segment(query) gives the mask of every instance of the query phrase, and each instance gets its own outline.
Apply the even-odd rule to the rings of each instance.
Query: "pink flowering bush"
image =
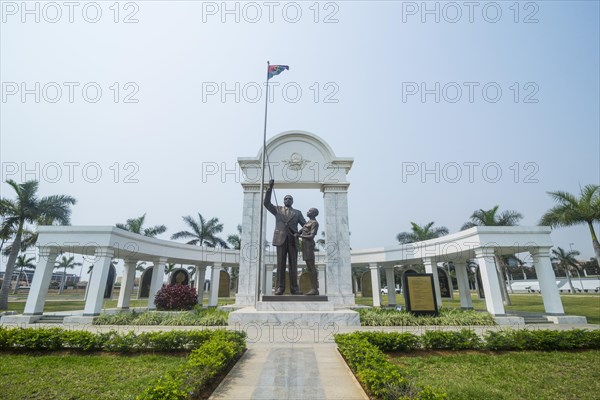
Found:
[[[187,285],[176,284],[162,287],[157,293],[154,300],[154,303],[159,310],[191,310],[197,303],[197,296],[196,289]]]

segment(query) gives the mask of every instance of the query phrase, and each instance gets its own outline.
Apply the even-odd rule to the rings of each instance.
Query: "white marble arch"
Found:
[[[60,252],[85,255],[87,262],[94,262],[94,272],[88,285],[88,294],[83,313],[83,317],[91,317],[99,314],[102,308],[104,289],[106,285],[111,258],[123,259],[125,268],[117,308],[127,309],[133,286],[136,261],[148,261],[154,264],[148,304],[148,309],[155,309],[154,296],[163,284],[164,266],[167,262],[195,265],[203,277],[207,265],[217,269],[227,265],[237,265],[239,261],[239,251],[233,250],[193,246],[155,238],[151,238],[136,234],[111,226],[40,226],[37,244],[39,248],[40,259],[24,309],[25,322],[35,321],[42,314],[56,258]]]
[[[556,323],[585,323],[585,317],[565,316],[554,273],[550,260],[550,250],[553,245],[550,236],[551,228],[542,226],[534,226],[492,227],[480,226],[434,239],[415,243],[352,251],[352,266],[375,266],[382,267],[393,265],[424,264],[427,273],[433,273],[436,293],[440,305],[442,300],[440,294],[436,267],[439,263],[452,261],[456,267],[461,305],[465,309],[472,308],[466,268],[468,260],[474,260],[478,263],[481,273],[487,311],[494,316],[499,323],[520,323],[517,318],[507,317],[500,292],[500,284],[495,266],[495,256],[508,255],[525,252],[530,254],[538,276],[546,317]]]
[[[345,177],[353,165],[353,159],[337,157],[331,148],[323,139],[312,133],[294,130],[281,133],[271,138],[266,145],[266,161],[269,165],[275,184],[275,189],[319,189],[323,194],[325,223],[321,222],[321,226],[327,233],[327,250],[324,258],[318,258],[317,263],[325,263],[325,293],[336,306],[351,306],[355,304],[352,290],[347,199],[349,183]],[[255,157],[242,157],[238,158],[243,180],[241,184],[244,192],[239,282],[236,298],[236,306],[254,306],[256,300],[258,261],[258,243],[264,243],[267,237],[266,229],[259,240],[260,213],[263,202],[260,191],[262,150],[262,146]],[[265,264],[274,264],[274,254],[266,255]],[[263,225],[266,226],[267,211],[263,209]],[[271,176],[266,171],[265,186]],[[267,293],[269,288],[263,287],[261,293]]]

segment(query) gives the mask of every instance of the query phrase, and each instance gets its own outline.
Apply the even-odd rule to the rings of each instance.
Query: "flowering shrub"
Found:
[[[196,289],[186,285],[177,284],[170,286],[165,286],[160,289],[155,296],[154,303],[159,310],[191,310],[197,303],[197,296]]]

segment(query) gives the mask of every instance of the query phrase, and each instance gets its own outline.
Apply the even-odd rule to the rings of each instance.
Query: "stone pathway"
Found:
[[[277,343],[270,344],[259,343],[248,345],[248,349],[240,360],[209,398],[213,400],[222,399],[250,400],[297,399],[368,400],[368,398],[337,350],[335,344]]]

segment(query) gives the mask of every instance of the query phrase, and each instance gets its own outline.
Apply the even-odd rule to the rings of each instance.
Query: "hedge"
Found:
[[[370,395],[379,399],[446,399],[445,394],[436,392],[426,386],[417,386],[406,377],[401,367],[389,362],[384,352],[408,352],[424,349],[464,350],[468,349],[491,350],[540,350],[544,351],[580,349],[600,349],[600,330],[582,330],[578,329],[564,331],[542,330],[511,330],[489,331],[482,338],[469,328],[458,331],[442,331],[430,330],[419,336],[411,333],[385,332],[357,332],[349,334],[335,334],[335,340],[340,352]]]
[[[199,347],[219,331],[207,330],[185,331],[152,332],[134,333],[136,332],[121,333],[114,331],[103,333],[94,333],[86,331],[68,330],[60,328],[8,328],[0,327],[0,350],[15,350],[48,351],[62,350],[85,351],[137,352],[173,352],[190,351]]]
[[[93,325],[150,325],[173,326],[228,326],[228,317],[229,311],[210,308],[208,309],[198,307],[191,311],[170,312],[148,311],[140,313],[135,311],[129,312],[120,312],[116,314],[102,314],[93,320]]]
[[[192,352],[186,365],[175,371],[170,371],[139,395],[135,400],[150,400],[198,398],[214,381],[216,377],[230,369],[245,350],[245,341],[243,335],[221,330],[214,332],[210,339]]]
[[[409,399],[446,399],[445,394],[435,392],[429,387],[420,387],[408,380],[403,375],[400,367],[388,361],[387,356],[375,345],[370,342],[365,335],[351,334],[337,334],[335,338],[339,351],[369,394],[375,398],[384,400]]]
[[[94,333],[86,331],[72,331],[59,328],[8,328],[0,327],[0,351],[48,351],[65,350],[82,352],[105,351],[125,353],[136,352],[190,352],[187,365],[177,370],[168,372],[136,397],[141,400],[158,399],[181,399],[196,398],[214,383],[216,377],[226,372],[237,360],[245,350],[245,332],[218,330],[153,332],[146,332],[138,334],[134,332],[120,333],[113,331],[105,333]]]
[[[421,315],[415,315],[406,311],[398,311],[394,309],[374,308],[368,309],[358,309],[362,326],[487,326],[496,325],[492,316],[488,313],[469,310],[442,308],[437,316]]]

